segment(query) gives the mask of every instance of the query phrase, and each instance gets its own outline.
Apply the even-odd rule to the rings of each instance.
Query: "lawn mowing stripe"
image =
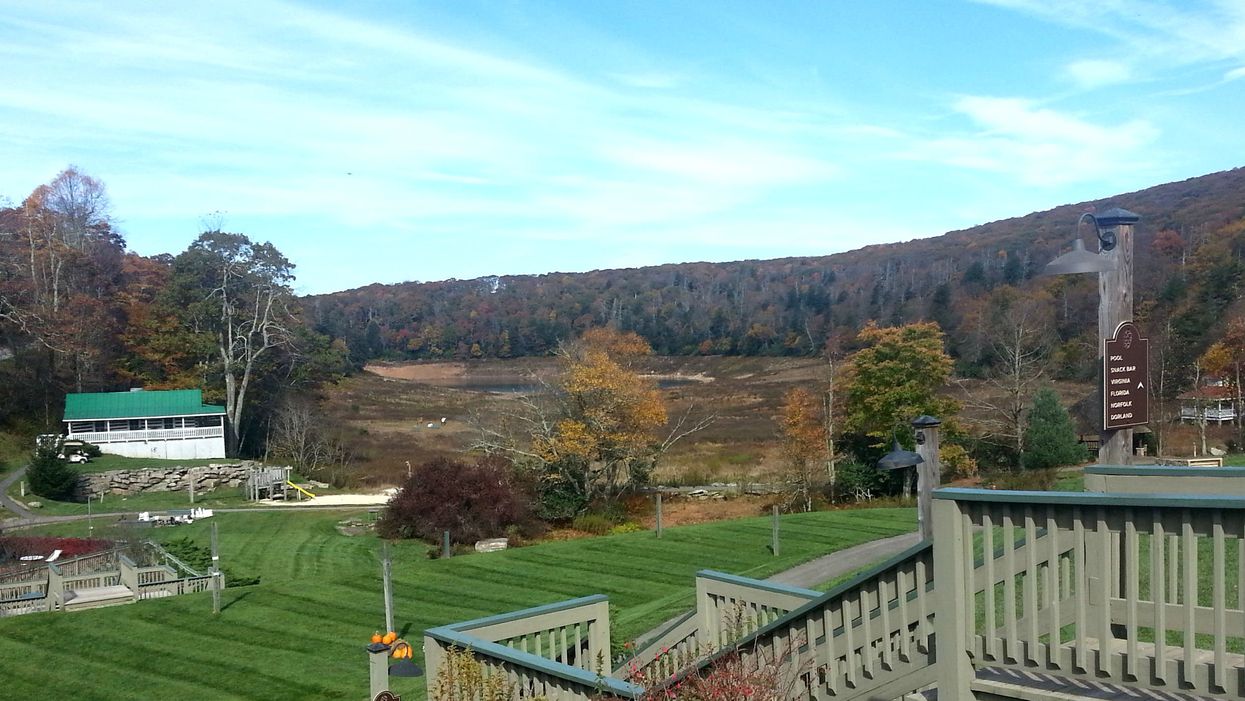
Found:
[[[355,695],[366,684],[366,658],[361,645],[383,619],[376,537],[342,537],[334,527],[347,514],[310,512],[219,514],[222,554],[227,567],[263,578],[260,586],[226,590],[222,619],[206,623],[209,599],[206,593],[99,610],[91,621],[111,632],[84,638],[105,655],[126,657],[124,663],[92,669],[104,689],[126,689],[110,698],[175,694],[187,698],[329,699]],[[770,519],[669,528],[661,542],[644,532],[594,539],[551,543],[497,553],[430,561],[421,543],[393,543],[395,563],[395,610],[398,628],[417,640],[424,628],[596,592],[607,593],[618,607],[613,633],[620,641],[638,634],[692,605],[693,573],[704,567],[756,576],[771,573],[841,547],[912,529],[911,511],[890,510],[873,514],[837,512],[783,517],[784,557],[774,558],[767,551]],[[180,662],[165,655],[146,655],[143,646],[166,643],[182,651],[182,667],[218,686],[189,689],[181,679],[163,679],[153,670]],[[206,545],[208,523],[152,532],[160,538],[187,537]],[[0,622],[0,639],[10,631],[27,630],[24,636],[44,640],[48,626],[7,619]],[[241,689],[222,678],[231,664],[241,670],[230,678],[262,677],[261,687]],[[403,680],[402,697],[423,699],[423,680]],[[51,626],[72,640],[75,619],[86,613],[53,616],[67,623]],[[68,690],[54,682],[40,685],[38,693]],[[16,645],[0,645],[5,653],[16,651]],[[133,665],[152,674],[130,672]]]

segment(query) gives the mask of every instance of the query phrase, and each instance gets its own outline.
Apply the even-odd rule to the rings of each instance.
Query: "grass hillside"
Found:
[[[339,534],[340,512],[226,513],[217,517],[223,561],[240,573],[261,575],[260,585],[225,591],[221,617],[212,619],[210,594],[191,595],[72,614],[38,614],[0,620],[0,659],[4,660],[4,697],[97,699],[146,698],[298,700],[364,698],[368,686],[364,643],[384,622],[376,538]],[[770,519],[757,518],[667,529],[660,541],[647,532],[543,544],[499,553],[430,560],[422,543],[399,543],[395,548],[395,610],[399,633],[415,641],[427,627],[595,593],[606,593],[619,610],[613,625],[615,639],[630,639],[693,604],[694,571],[707,567],[760,578],[818,556],[862,542],[913,530],[916,517],[911,509],[873,509],[783,516],[781,558],[769,555]],[[209,522],[152,532],[167,538],[189,536],[206,544]],[[424,679],[396,679],[394,688],[404,699],[424,699]]]

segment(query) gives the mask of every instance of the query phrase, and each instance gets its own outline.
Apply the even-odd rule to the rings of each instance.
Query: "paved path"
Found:
[[[35,514],[22,504],[12,499],[7,496],[8,489],[16,482],[24,477],[27,468],[24,466],[17,469],[0,479],[0,505],[21,519],[35,518]]]
[[[893,556],[918,543],[920,539],[918,531],[868,542],[826,555],[771,576],[767,581],[807,588],[811,588]],[[637,637],[637,649],[643,647],[644,643],[665,630],[685,614],[680,614]]]
[[[810,588],[852,572],[871,564],[879,562],[917,544],[920,539],[919,533],[914,532],[861,544],[823,556],[770,577],[768,581],[800,587]]]

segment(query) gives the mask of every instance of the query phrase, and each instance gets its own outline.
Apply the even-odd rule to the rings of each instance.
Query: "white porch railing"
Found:
[[[71,434],[68,438],[84,441],[95,444],[103,444],[117,442],[130,442],[153,441],[200,438],[215,438],[224,436],[224,427],[204,427],[202,428],[166,429],[154,430],[139,430],[135,431],[125,430],[102,432],[76,433]]]

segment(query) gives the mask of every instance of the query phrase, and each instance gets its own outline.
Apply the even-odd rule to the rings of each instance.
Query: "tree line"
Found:
[[[675,264],[633,269],[379,285],[303,299],[306,316],[317,331],[343,344],[354,367],[373,360],[505,358],[553,354],[561,341],[605,325],[641,335],[658,354],[821,355],[828,342],[853,351],[857,331],[871,321],[887,327],[932,320],[943,330],[956,376],[999,380],[1010,365],[1013,389],[1040,355],[1045,379],[1091,381],[1097,376],[1096,329],[1097,291],[1094,276],[1041,277],[1041,267],[1071,245],[1080,213],[1119,205],[1143,215],[1136,236],[1136,320],[1153,341],[1160,404],[1169,403],[1196,383],[1201,355],[1218,340],[1238,350],[1242,343],[1228,331],[1235,320],[1245,319],[1240,299],[1245,253],[1245,169],[1236,169],[1095,202],[1076,204],[909,243],[880,245],[832,256],[721,263]],[[1018,449],[1017,417],[1033,392],[1029,389],[1019,404],[1012,402],[1010,428],[1000,426]]]

